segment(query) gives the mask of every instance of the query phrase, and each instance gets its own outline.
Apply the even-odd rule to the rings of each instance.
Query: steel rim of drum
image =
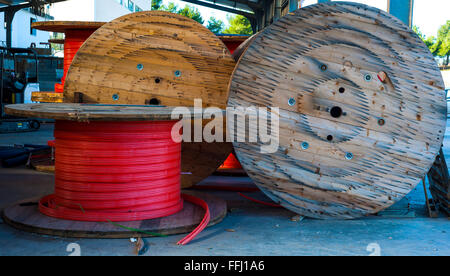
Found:
[[[431,166],[442,142],[446,119],[445,95],[439,70],[428,49],[408,27],[392,16],[375,8],[353,3],[329,3],[305,7],[289,14],[262,31],[242,56],[234,71],[229,89],[229,107],[247,106],[278,106],[280,110],[280,146],[275,154],[259,154],[260,143],[233,143],[238,157],[245,169],[258,186],[274,201],[295,212],[309,217],[347,219],[360,217],[375,213],[388,207],[402,198],[416,186]],[[388,79],[383,82],[376,77],[379,71],[387,73]]]

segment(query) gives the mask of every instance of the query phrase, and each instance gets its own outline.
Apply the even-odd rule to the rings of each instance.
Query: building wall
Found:
[[[95,8],[94,1],[96,0],[69,0],[67,1],[60,2],[51,5],[50,10],[50,15],[54,17],[54,20],[61,21],[94,21],[95,16],[94,15],[94,6]]]
[[[151,0],[70,0],[53,4],[50,10],[50,14],[57,20],[86,21],[110,21],[116,18],[135,11],[142,10],[150,10],[151,6]]]
[[[20,10],[15,14],[12,25],[12,47],[16,47],[25,48],[30,47],[31,43],[35,43],[37,47],[45,47],[40,45],[41,42],[48,42],[49,34],[46,32],[36,30],[34,35],[31,34],[30,31],[31,17],[37,21],[45,20],[43,17],[37,16],[26,10]],[[6,46],[6,30],[3,23],[0,27],[0,42],[1,46]],[[0,22],[4,22],[4,13],[0,13]]]

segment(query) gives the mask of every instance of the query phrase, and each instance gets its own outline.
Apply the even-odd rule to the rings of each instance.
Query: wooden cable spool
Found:
[[[173,126],[180,119],[173,116],[175,107],[125,105],[85,104],[21,104],[5,106],[5,113],[17,116],[47,118],[55,119],[56,154],[55,193],[40,199],[38,205],[35,199],[22,202],[6,208],[3,214],[5,222],[17,228],[33,232],[71,237],[128,237],[140,233],[149,236],[159,233],[175,234],[193,231],[178,243],[186,244],[208,225],[213,225],[221,221],[226,214],[226,202],[211,196],[181,193],[180,184],[180,143],[174,139]],[[202,119],[203,113],[192,108],[183,108],[183,118]],[[204,218],[199,217],[198,213],[204,213]]]
[[[236,63],[221,40],[198,22],[180,15],[159,11],[146,11],[123,16],[104,25],[91,35],[79,50],[72,63],[67,76],[64,91],[64,101],[90,103],[180,106],[194,106],[194,99],[202,99],[203,107],[225,108],[228,95],[227,84]],[[231,143],[182,143],[182,187],[190,187],[213,173],[222,163],[231,151],[232,147]]]
[[[427,47],[415,33],[400,21],[387,13],[368,6],[354,3],[325,3],[306,7],[289,14],[265,29],[256,37],[238,62],[230,83],[228,107],[279,107],[279,129],[273,128],[274,133],[279,133],[279,146],[276,152],[271,154],[260,153],[261,142],[234,142],[236,153],[246,171],[261,189],[276,202],[297,213],[310,217],[324,219],[347,219],[360,217],[375,213],[395,203],[412,190],[429,170],[442,144],[446,121],[446,106],[444,86],[439,69]],[[257,131],[256,125],[249,125],[249,131]]]

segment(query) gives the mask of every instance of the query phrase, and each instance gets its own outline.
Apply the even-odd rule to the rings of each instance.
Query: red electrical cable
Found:
[[[65,34],[64,53],[64,70],[62,79],[60,83],[55,84],[55,92],[62,93],[64,88],[65,79],[70,66],[72,62],[74,57],[79,49],[82,45],[87,39],[95,30],[93,29],[76,29],[72,30],[67,30]]]
[[[221,166],[220,165],[219,169],[242,169],[242,166],[238,160],[233,153],[231,153]]]
[[[40,200],[39,209],[43,214],[61,219],[87,221],[108,222],[143,220],[163,217],[175,214],[183,209],[183,199],[198,205],[205,209],[205,216],[200,225],[179,244],[186,244],[205,228],[209,222],[210,216],[208,206],[203,200],[187,195],[181,195],[180,170],[181,144],[173,141],[171,135],[171,130],[176,121],[148,122],[98,122],[84,123],[65,121],[56,121],[54,134],[55,138],[56,157],[55,168],[55,193]]]

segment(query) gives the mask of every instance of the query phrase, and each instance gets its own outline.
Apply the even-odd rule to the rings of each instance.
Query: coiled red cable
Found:
[[[205,209],[205,216],[200,225],[193,232],[179,243],[186,244],[205,228],[209,222],[210,216],[207,204],[202,200],[189,195],[181,195],[180,175],[181,159],[181,144],[174,142],[171,136],[171,130],[176,121],[144,122],[98,122],[84,123],[65,121],[56,121],[54,134],[55,138],[55,193],[41,199],[39,206],[40,212],[46,215],[62,219],[85,221],[108,222],[144,220],[163,217],[177,213],[183,209],[183,198]]]
[[[224,162],[219,168],[220,169],[241,169],[243,168],[239,161],[238,160],[233,153],[230,153],[230,154],[226,160]]]
[[[62,79],[60,83],[55,84],[55,92],[62,93],[64,88],[65,79],[70,66],[77,52],[82,45],[87,39],[95,30],[93,29],[76,29],[72,30],[67,30],[65,34],[64,53],[64,70]]]

